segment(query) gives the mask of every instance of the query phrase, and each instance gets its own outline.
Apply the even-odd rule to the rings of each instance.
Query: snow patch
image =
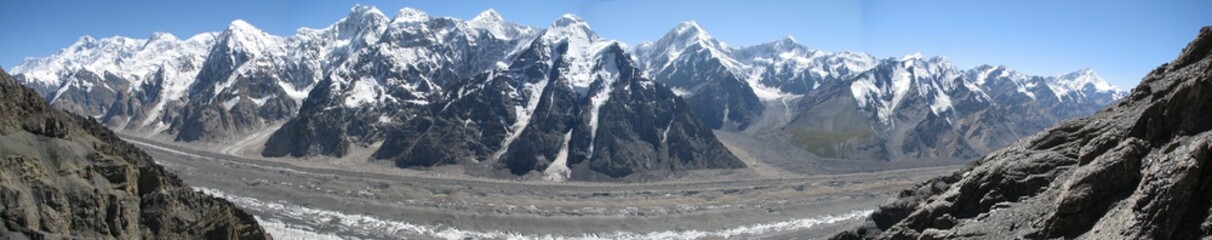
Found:
[[[373,77],[363,76],[362,78],[352,84],[353,86],[344,100],[344,106],[348,108],[356,108],[364,104],[370,104],[380,102],[382,93],[382,88]]]
[[[676,87],[669,87],[669,88],[675,95],[683,97],[688,97],[694,94],[682,88]]]
[[[618,80],[619,76],[619,70],[613,54],[605,56],[602,62],[601,71],[598,71],[598,77],[601,88],[590,98],[591,106],[589,123],[590,127],[590,142],[592,143],[596,138],[596,134],[599,124],[600,108],[609,100],[614,82]],[[591,144],[588,149],[589,155],[592,155],[595,145]]]
[[[231,111],[233,107],[237,104],[241,98],[242,97],[237,96],[230,99],[229,99],[222,103],[224,107],[227,111]]]
[[[543,90],[547,85],[548,81],[544,80],[536,83],[524,83],[523,88],[526,94],[524,97],[527,101],[525,106],[515,106],[515,121],[511,127],[509,132],[498,150],[493,154],[492,159],[499,159],[508,149],[510,145],[525,129],[529,124],[531,119],[537,108]]]
[[[572,134],[571,128],[564,136],[563,141],[563,145],[552,162],[543,172],[545,180],[556,182],[562,182],[569,178],[571,174],[571,170],[567,166],[567,160],[569,152],[570,142]]]

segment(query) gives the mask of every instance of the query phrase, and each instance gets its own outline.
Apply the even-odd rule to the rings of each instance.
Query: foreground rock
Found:
[[[1212,235],[1212,155],[1212,68],[1212,27],[1204,27],[1177,59],[1154,70],[1123,100],[1089,118],[1065,122],[995,153],[952,175],[941,177],[900,193],[898,198],[878,209],[863,226],[837,234],[834,239],[1028,238],[1147,239],[1193,239]]]
[[[0,122],[0,238],[7,239],[269,239],[251,215],[237,209],[229,202],[196,192],[155,164],[149,156],[119,138],[94,120],[52,109],[34,90],[20,86],[6,73],[0,72]]]

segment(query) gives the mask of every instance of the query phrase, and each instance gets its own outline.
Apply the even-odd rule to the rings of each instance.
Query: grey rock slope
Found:
[[[1089,239],[1194,239],[1212,237],[1212,131],[1212,27],[1204,27],[1177,59],[1154,70],[1124,99],[1088,118],[1064,122],[990,155],[955,174],[938,178],[901,192],[898,197],[876,210],[862,226],[839,233],[834,239],[937,239],[941,238],[1006,239],[1082,238]]]
[[[54,109],[32,90],[19,85],[6,73],[0,71],[0,119],[0,237],[7,239],[269,239],[253,217],[228,202],[195,191],[154,163],[150,157],[132,145],[123,141],[96,121]]]

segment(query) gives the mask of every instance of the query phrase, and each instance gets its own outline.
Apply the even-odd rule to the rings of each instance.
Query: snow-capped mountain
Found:
[[[995,150],[1062,120],[1089,115],[1123,95],[1123,91],[1111,86],[1091,72],[1054,77],[1028,76],[1003,67],[980,66],[970,70],[959,70],[943,57],[924,58],[919,54],[904,57],[882,59],[873,67],[835,85],[825,85],[816,91],[809,92],[800,102],[800,116],[782,128],[782,136],[794,144],[819,156],[830,158],[899,160],[914,159],[967,159]],[[848,120],[820,120],[831,116]]]
[[[925,58],[919,55],[880,59],[862,53],[821,51],[804,46],[791,37],[755,46],[731,46],[716,39],[694,21],[680,24],[660,39],[633,47],[598,36],[585,21],[573,15],[562,16],[543,29],[509,22],[491,8],[469,20],[431,16],[420,10],[405,7],[390,17],[372,6],[354,6],[345,17],[322,29],[302,28],[289,37],[269,34],[242,20],[235,20],[224,31],[200,34],[184,40],[160,32],[147,39],[85,37],[51,57],[29,59],[12,69],[18,80],[42,93],[56,107],[95,117],[114,129],[186,142],[260,144],[263,157],[351,156],[355,151],[408,168],[450,165],[555,180],[659,177],[702,168],[735,168],[745,166],[716,139],[712,128],[792,146],[822,159],[964,159],[990,151],[1063,119],[1084,116],[1124,95],[1090,70],[1049,77],[1024,75],[1004,67],[985,65],[963,71],[941,57]]]
[[[601,40],[584,21],[574,15],[565,15],[543,30],[525,48],[509,59],[508,66],[473,77],[463,85],[445,91],[451,100],[434,104],[430,113],[412,119],[390,135],[375,154],[375,158],[392,160],[400,167],[425,167],[454,164],[496,166],[517,175],[535,174],[554,181],[569,179],[587,180],[626,177],[649,178],[681,173],[686,170],[709,168],[737,168],[745,166],[713,137],[710,129],[697,120],[685,103],[664,86],[644,78],[620,42]]]
[[[638,60],[652,78],[673,87],[693,108],[698,117],[713,128],[732,131],[743,130],[750,135],[775,135],[774,140],[788,142],[822,158],[901,160],[906,159],[962,159],[976,156],[1000,147],[1061,120],[1088,115],[1122,96],[1123,91],[1111,86],[1089,69],[1056,77],[1025,76],[1006,69],[983,66],[970,70],[960,70],[943,57],[926,58],[918,54],[894,58],[878,59],[866,54],[850,52],[833,53],[807,48],[791,37],[768,43],[745,47],[731,47],[713,38],[695,22],[685,22],[674,28],[657,42],[644,43],[636,48]]]
[[[83,115],[101,118],[109,113],[112,107],[124,108],[129,106],[115,105],[116,101],[129,97],[143,98],[148,105],[155,105],[161,107],[146,112],[150,115],[161,115],[168,111],[160,99],[173,99],[182,96],[200,69],[208,48],[217,36],[212,33],[203,33],[184,40],[167,33],[153,33],[150,39],[135,39],[123,37],[96,39],[88,36],[82,37],[74,44],[49,57],[41,58],[28,58],[21,64],[13,68],[19,81],[33,88],[46,98],[53,106]],[[143,127],[153,123],[137,122]]]
[[[836,84],[844,81],[856,74],[869,70],[875,66],[877,59],[864,53],[846,52],[833,53],[809,48],[800,44],[793,37],[789,36],[780,40],[748,47],[743,47],[733,51],[732,57],[748,67],[743,73],[744,77],[761,92],[764,99],[778,98],[780,93],[787,94],[804,94],[825,84]]]
[[[368,33],[376,32],[381,35],[369,34],[359,39],[378,38],[349,56],[347,60],[332,68],[300,109],[298,114],[270,137],[262,154],[268,156],[303,156],[316,155],[345,156],[353,145],[364,147],[383,141],[388,129],[396,128],[420,114],[433,103],[447,101],[446,90],[475,75],[499,67],[511,53],[534,34],[534,28],[505,22],[494,10],[487,10],[470,22],[446,17],[435,18],[415,9],[405,8],[389,21],[372,8],[376,20],[373,25],[382,27]]]
[[[719,129],[743,129],[756,122],[765,109],[754,88],[740,75],[744,70],[740,63],[729,56],[731,49],[711,36],[694,21],[680,24],[658,41],[654,43],[641,45],[636,51],[639,56],[639,61],[647,70],[647,75],[657,81],[671,86],[682,97],[686,99],[697,116],[712,128]]]

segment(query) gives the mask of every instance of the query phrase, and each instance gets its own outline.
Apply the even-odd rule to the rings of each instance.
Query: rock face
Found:
[[[1160,239],[1194,239],[1212,236],[1212,115],[1212,27],[1204,27],[1177,59],[1154,70],[1124,99],[1088,118],[1064,122],[988,156],[953,175],[938,178],[902,192],[898,197],[880,208],[860,227],[839,233],[834,239],[866,239],[1013,238]]]
[[[150,157],[129,143],[124,142],[94,119],[88,119],[54,109],[32,89],[19,86],[12,77],[0,70],[0,113],[0,154],[0,221],[0,238],[15,239],[269,239],[254,217],[236,208],[231,203],[195,191],[154,163]]]
[[[353,146],[365,147],[374,143],[384,141],[387,133],[420,114],[424,114],[431,103],[442,102],[449,98],[445,90],[461,85],[461,81],[495,68],[521,43],[532,37],[535,29],[506,22],[493,10],[486,11],[470,21],[447,18],[430,17],[414,9],[404,9],[391,20],[367,6],[367,13],[357,15],[358,9],[349,18],[360,16],[366,18],[353,26],[376,26],[356,33],[351,49],[366,49],[352,52],[348,58],[319,83],[304,102],[297,115],[271,136],[262,154],[266,156],[346,156]]]
[[[757,121],[764,109],[764,105],[750,85],[737,75],[741,65],[728,56],[731,50],[712,37],[695,22],[685,22],[675,28],[655,43],[643,45],[636,49],[642,66],[654,80],[676,89],[680,96],[686,100],[699,118],[712,129],[742,130]]]
[[[430,108],[394,131],[374,154],[374,158],[392,160],[398,167],[428,167],[444,165],[491,165],[517,175],[537,173],[553,181],[623,178],[658,178],[678,174],[685,170],[717,168],[741,168],[745,165],[718,142],[708,127],[695,118],[689,106],[663,85],[644,78],[620,43],[601,39],[589,29],[589,25],[575,16],[565,15],[544,30],[512,59],[508,67],[482,74],[443,93],[449,100],[433,103]]]

